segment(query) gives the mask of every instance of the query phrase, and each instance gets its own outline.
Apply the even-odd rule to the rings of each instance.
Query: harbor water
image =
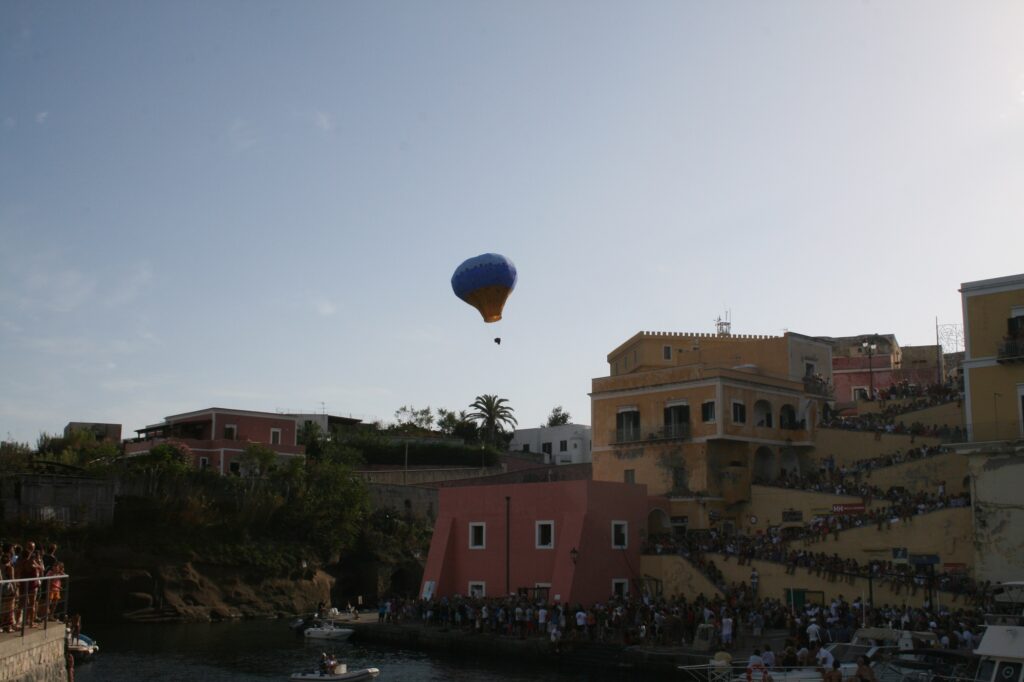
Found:
[[[354,641],[341,643],[307,642],[289,630],[284,620],[195,624],[99,625],[83,628],[83,632],[99,641],[100,653],[91,661],[78,664],[75,671],[75,682],[144,682],[149,680],[199,682],[234,682],[244,680],[286,680],[290,673],[315,667],[322,652],[336,653],[351,669],[375,667],[381,669],[380,682],[417,682],[451,680],[471,682],[580,682],[597,678],[593,672],[569,672],[529,661],[460,656],[393,648]],[[605,679],[628,679],[613,675]]]

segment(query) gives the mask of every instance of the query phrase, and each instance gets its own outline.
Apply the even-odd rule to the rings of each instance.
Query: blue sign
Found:
[[[911,554],[908,561],[913,565],[919,566],[924,565],[936,565],[940,563],[940,559],[938,555],[932,554]]]

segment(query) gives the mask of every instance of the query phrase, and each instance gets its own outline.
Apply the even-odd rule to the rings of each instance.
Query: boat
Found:
[[[999,587],[995,598],[996,608],[994,613],[986,614],[986,627],[980,643],[974,652],[981,660],[975,680],[979,682],[1024,682],[1024,581],[1003,582]]]
[[[379,669],[373,667],[356,669],[350,671],[345,663],[330,659],[326,659],[320,669],[296,672],[291,674],[288,679],[293,681],[298,680],[342,680],[351,681],[370,680],[376,678],[379,674]]]
[[[338,641],[347,639],[354,633],[354,629],[338,627],[328,622],[323,624],[307,628],[304,633],[304,636],[309,639],[328,639]]]
[[[81,662],[89,659],[99,652],[99,646],[96,641],[84,634],[80,634],[76,637],[72,637],[70,630],[67,630],[66,637],[66,645],[68,653],[72,654],[76,661]]]

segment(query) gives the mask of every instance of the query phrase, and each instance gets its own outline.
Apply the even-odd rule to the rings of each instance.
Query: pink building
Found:
[[[241,456],[249,442],[264,444],[274,450],[280,460],[305,457],[305,447],[297,444],[298,430],[298,418],[292,415],[216,408],[207,409],[166,417],[164,422],[136,430],[139,435],[136,440],[125,444],[125,456],[135,456],[147,453],[154,446],[164,442],[173,441],[186,445],[193,454],[193,465],[199,468],[212,468],[222,474],[240,474],[242,466]]]
[[[492,597],[516,592],[545,597],[552,602],[587,604],[606,600],[612,595],[634,592],[641,581],[640,560],[648,509],[646,486],[587,480],[448,488],[439,490],[439,511],[420,594],[425,598],[465,595]]]
[[[833,346],[832,371],[835,399],[841,403],[870,399],[874,392],[881,392],[904,382],[909,385],[923,389],[933,384],[942,382],[944,377],[943,356],[940,346],[900,346],[893,334],[868,334],[851,337],[820,337]]]

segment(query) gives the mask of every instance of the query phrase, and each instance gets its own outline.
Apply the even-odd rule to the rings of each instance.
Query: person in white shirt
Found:
[[[819,668],[820,667],[827,671],[832,669],[834,660],[833,655],[825,648],[819,646],[815,656]]]
[[[724,646],[729,647],[731,646],[733,638],[733,619],[727,612],[721,622],[721,641]]]
[[[816,619],[811,621],[811,623],[806,630],[808,637],[808,642],[812,645],[821,641],[821,628],[818,624]]]
[[[769,644],[765,644],[764,650],[761,656],[763,662],[766,668],[770,670],[774,668],[776,662],[774,653]]]

